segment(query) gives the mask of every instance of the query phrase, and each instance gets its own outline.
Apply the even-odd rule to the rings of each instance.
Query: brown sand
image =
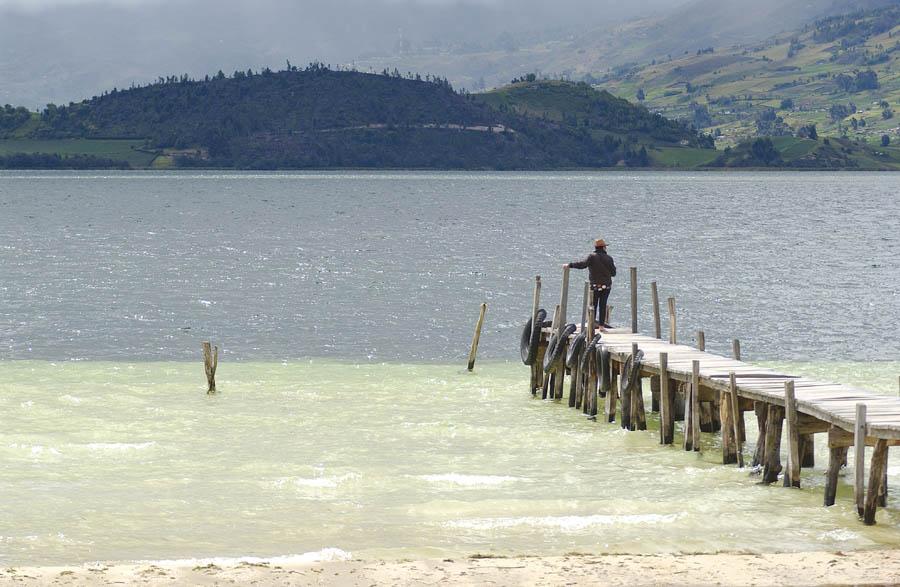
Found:
[[[253,585],[264,586],[287,585],[535,585],[829,585],[900,584],[900,549],[845,553],[816,552],[789,554],[768,554],[662,555],[654,556],[624,555],[445,559],[402,562],[372,561],[350,561],[287,565],[268,563],[242,563],[226,566],[133,565],[9,568],[0,570],[0,585]]]

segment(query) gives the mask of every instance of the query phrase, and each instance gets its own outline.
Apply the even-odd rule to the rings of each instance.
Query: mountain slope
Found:
[[[857,138],[880,146],[884,134],[891,140],[898,138],[893,112],[900,104],[900,3],[893,1],[890,6],[829,17],[755,45],[724,48],[717,47],[669,59],[663,57],[640,66],[622,68],[599,81],[616,95],[633,99],[641,91],[649,108],[668,117],[687,119],[696,125],[721,134],[720,143],[724,146],[751,136],[793,134],[814,123],[819,134]]]
[[[536,115],[532,110],[521,110],[506,103],[491,105],[486,98],[456,93],[444,79],[402,78],[399,73],[378,75],[332,70],[317,63],[303,70],[236,72],[231,78],[222,74],[196,81],[186,77],[161,79],[157,84],[121,91],[117,90],[68,106],[48,105],[38,119],[23,120],[18,109],[4,110],[17,125],[0,130],[0,135],[14,142],[29,139],[47,142],[80,139],[92,141],[128,140],[144,142],[142,149],[162,156],[156,163],[247,168],[366,167],[532,169],[649,164],[649,158],[635,156],[639,146],[698,144],[697,134],[682,124],[668,121],[626,101],[596,92],[585,84],[528,84],[526,93],[532,100],[557,100],[561,96],[578,97],[580,104],[560,104],[559,116]],[[518,97],[526,88],[514,88]]]

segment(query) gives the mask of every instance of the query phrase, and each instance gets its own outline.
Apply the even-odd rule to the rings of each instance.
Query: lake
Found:
[[[255,556],[398,558],[581,552],[705,552],[876,548],[900,543],[900,503],[893,492],[875,528],[857,522],[846,476],[834,508],[821,507],[827,449],[819,438],[816,470],[803,470],[803,491],[757,486],[747,472],[718,464],[717,439],[705,434],[702,455],[659,446],[655,415],[648,433],[629,433],[528,395],[528,370],[518,362],[518,335],[530,313],[533,276],[543,276],[543,307],[557,304],[562,263],[585,256],[594,237],[604,236],[620,270],[612,296],[614,325],[628,318],[628,266],[639,267],[641,329],[650,330],[649,282],[658,281],[661,297],[677,297],[681,341],[704,329],[709,350],[728,355],[732,338],[741,338],[745,359],[892,394],[897,394],[900,263],[898,176],[889,174],[743,173],[66,173],[1,172],[0,177],[0,502],[0,565]],[[219,395],[206,396],[200,344],[204,339],[220,346]],[[476,371],[465,373],[465,358],[481,302],[489,304]],[[569,320],[578,318],[583,274],[574,271]],[[900,460],[890,458],[889,484],[900,487]]]

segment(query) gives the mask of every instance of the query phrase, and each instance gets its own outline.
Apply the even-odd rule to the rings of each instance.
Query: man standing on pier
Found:
[[[589,279],[594,295],[594,308],[595,322],[604,328],[612,328],[606,321],[606,309],[612,283],[612,279],[616,274],[616,269],[613,259],[606,251],[607,244],[604,239],[598,239],[594,241],[595,251],[587,256],[584,260],[568,264],[567,266],[574,269],[589,269]]]

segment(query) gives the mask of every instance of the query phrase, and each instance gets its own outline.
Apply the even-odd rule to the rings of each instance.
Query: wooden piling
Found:
[[[645,408],[642,385],[642,379],[639,371],[636,374],[636,380],[634,384],[631,397],[632,403],[632,430],[639,430],[643,431],[647,429]],[[639,348],[637,343],[632,343],[632,364],[634,365]]]
[[[732,344],[733,358],[736,360],[741,361],[741,345],[739,339],[733,339]]]
[[[660,384],[660,440],[662,444],[672,444],[674,440],[674,418],[673,383],[668,375],[668,354],[663,352],[659,354]]]
[[[660,412],[660,382],[661,378],[657,375],[650,376],[651,404],[651,412],[656,413]]]
[[[611,305],[607,305],[604,319],[603,323],[606,324],[611,324],[611,316],[613,309],[614,306]]]
[[[638,333],[638,316],[637,303],[638,299],[637,284],[637,267],[630,267],[631,297],[631,325],[632,333]]]
[[[844,434],[842,430],[832,425],[828,432],[829,458],[829,465],[826,474],[826,481],[824,497],[824,504],[826,507],[834,505],[836,496],[837,487],[839,472],[846,459],[848,448],[845,444],[840,444],[838,439]]]
[[[675,297],[671,297],[666,301],[668,302],[669,316],[669,344],[677,344],[677,333]]]
[[[736,428],[733,421],[734,413],[732,409],[732,398],[730,393],[722,393],[719,405],[720,411],[720,417],[722,424],[721,436],[722,444],[722,460],[723,464],[732,464],[737,462],[737,456],[735,432]]]
[[[217,368],[218,358],[218,346],[211,347],[211,343],[205,340],[202,344],[204,359],[204,364],[208,385],[208,394],[212,394],[216,393],[216,387],[215,376]]]
[[[780,457],[780,450],[783,424],[785,411],[783,407],[771,403],[768,408],[766,427],[764,466],[762,484],[770,484],[778,480],[778,475],[782,469]]]
[[[787,459],[787,469],[784,476],[784,487],[800,487],[800,474],[801,468],[799,444],[799,435],[797,430],[798,420],[797,409],[795,397],[794,380],[787,380],[784,384],[785,418],[786,436],[788,444]]]
[[[876,510],[879,500],[880,491],[887,465],[888,443],[886,439],[879,438],[876,441],[871,461],[868,490],[864,505],[863,520],[866,525],[874,525]]]
[[[698,350],[705,351],[706,346],[705,341],[705,334],[703,330],[697,330],[697,346]]]
[[[768,412],[768,406],[763,402],[757,400],[754,404],[754,411],[757,417],[758,431],[757,443],[751,463],[751,467],[757,468],[763,465],[765,460],[765,447]]]
[[[800,460],[800,464],[801,468],[811,468],[815,467],[814,434],[799,434]]]
[[[480,309],[480,314],[477,321],[472,343],[470,349],[467,368],[469,372],[473,371],[475,363],[477,352],[485,316],[487,306],[486,303],[482,303]]]
[[[740,408],[740,400],[736,380],[736,376],[734,372],[730,372],[729,376],[730,392],[730,405],[732,414],[733,434],[736,455],[739,468],[744,468],[743,447],[743,417]]]
[[[658,291],[657,282],[654,280],[651,284],[651,290],[654,324],[654,337],[661,340],[661,328],[660,309]]]
[[[585,329],[587,324],[587,315],[589,307],[593,312],[593,305],[589,304],[590,292],[591,290],[589,281],[585,281],[584,286],[583,304],[580,325],[580,332],[585,333],[586,338],[584,349],[591,341],[593,335],[589,335]]]
[[[606,398],[606,410],[607,422],[612,423],[616,421],[617,397],[619,393],[618,379],[618,367],[611,363],[610,384],[610,388]]]
[[[866,430],[866,404],[857,402],[856,406],[854,432],[854,465],[855,469],[854,482],[854,492],[858,513],[861,517],[864,513],[864,502],[865,498],[864,491],[865,448]]]
[[[686,451],[693,451],[693,441],[694,437],[693,430],[693,399],[694,389],[693,382],[686,382],[683,388],[685,390],[684,405],[684,426],[683,449]]]
[[[700,411],[699,407],[700,385],[700,360],[692,360],[692,404],[691,408],[692,416],[693,448],[694,451],[700,451]]]

